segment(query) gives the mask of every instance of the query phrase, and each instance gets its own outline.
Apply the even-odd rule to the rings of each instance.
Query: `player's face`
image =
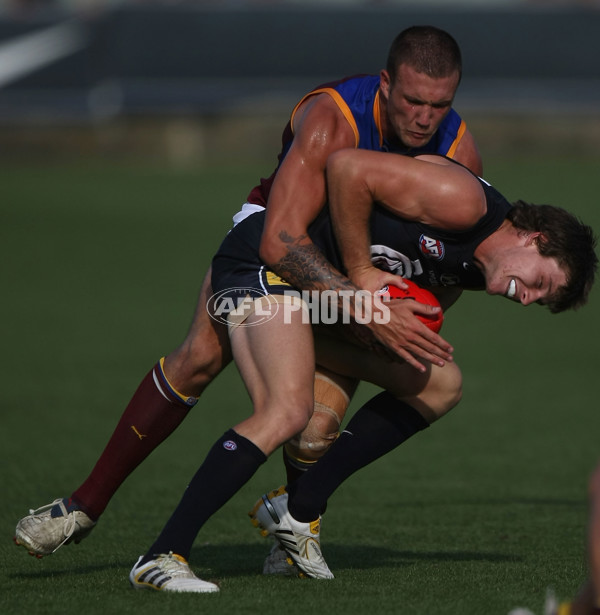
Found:
[[[486,291],[490,294],[498,294],[524,305],[528,305],[535,302],[542,304],[546,304],[559,288],[567,283],[566,271],[561,267],[556,259],[540,255],[535,240],[535,233],[529,239],[525,245],[517,246],[502,253],[494,265],[486,270]]]
[[[433,78],[418,72],[406,64],[401,64],[394,79],[384,70],[380,73],[380,88],[382,100],[382,123],[385,137],[390,140],[398,139],[407,147],[420,147],[428,143],[451,108],[459,80],[458,71],[449,77]]]

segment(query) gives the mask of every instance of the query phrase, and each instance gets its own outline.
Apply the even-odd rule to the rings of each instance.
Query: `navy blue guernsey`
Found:
[[[500,193],[483,180],[479,180],[484,188],[487,204],[486,214],[471,228],[465,231],[451,231],[401,219],[381,206],[375,205],[370,222],[372,263],[379,268],[412,280],[423,287],[456,286],[465,289],[477,290],[485,288],[485,279],[473,260],[474,251],[481,242],[500,227],[511,205]],[[333,235],[330,214],[324,209],[309,229],[310,238],[321,249],[328,260],[340,271],[344,271],[339,252]]]
[[[379,206],[375,205],[371,218],[371,255],[373,263],[379,268],[412,280],[424,287],[456,286],[465,289],[480,290],[485,288],[485,279],[474,261],[474,252],[478,245],[501,226],[511,206],[497,190],[479,178],[485,192],[487,204],[487,211],[474,226],[462,232],[440,229],[417,222],[407,221]],[[264,269],[258,253],[265,215],[263,211],[249,216],[230,231],[213,260],[213,291],[218,292],[228,288],[247,285],[258,268]],[[330,213],[326,206],[309,228],[309,235],[314,243],[337,270],[344,271],[332,227]]]

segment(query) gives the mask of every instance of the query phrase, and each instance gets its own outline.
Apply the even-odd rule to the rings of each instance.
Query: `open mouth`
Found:
[[[511,298],[511,299],[515,297],[516,293],[516,283],[515,279],[511,279],[506,293],[506,297]]]

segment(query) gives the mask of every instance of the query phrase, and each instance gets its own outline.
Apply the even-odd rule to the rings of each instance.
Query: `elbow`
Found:
[[[354,156],[356,155],[356,150],[352,149],[343,149],[335,152],[330,155],[327,160],[326,170],[329,183],[340,181],[348,181],[355,166],[352,161]]]
[[[285,250],[283,244],[279,241],[274,240],[271,236],[263,233],[263,236],[260,243],[258,252],[260,260],[268,267],[275,271],[285,254]]]
[[[334,212],[344,205],[350,196],[364,191],[365,187],[364,174],[360,163],[361,157],[361,151],[353,149],[344,149],[336,152],[329,156],[326,169],[327,177],[328,198],[330,209]]]
[[[259,252],[259,257],[262,262],[270,268],[277,259],[275,255],[276,253],[272,244],[272,242],[266,241],[264,239],[260,241]]]

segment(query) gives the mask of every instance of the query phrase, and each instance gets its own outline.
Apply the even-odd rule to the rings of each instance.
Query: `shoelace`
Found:
[[[187,563],[181,560],[170,551],[168,554],[162,554],[157,557],[159,561],[157,565],[160,570],[168,576],[175,577],[190,576],[191,572]]]
[[[62,499],[58,498],[51,503],[34,510],[30,508],[30,515],[33,515],[35,519],[38,523],[42,523],[43,521],[37,518],[40,514],[49,510],[58,505],[65,520],[63,531],[65,538],[52,552],[53,553],[66,543],[72,536],[75,530],[76,522],[73,514],[67,511]]]

